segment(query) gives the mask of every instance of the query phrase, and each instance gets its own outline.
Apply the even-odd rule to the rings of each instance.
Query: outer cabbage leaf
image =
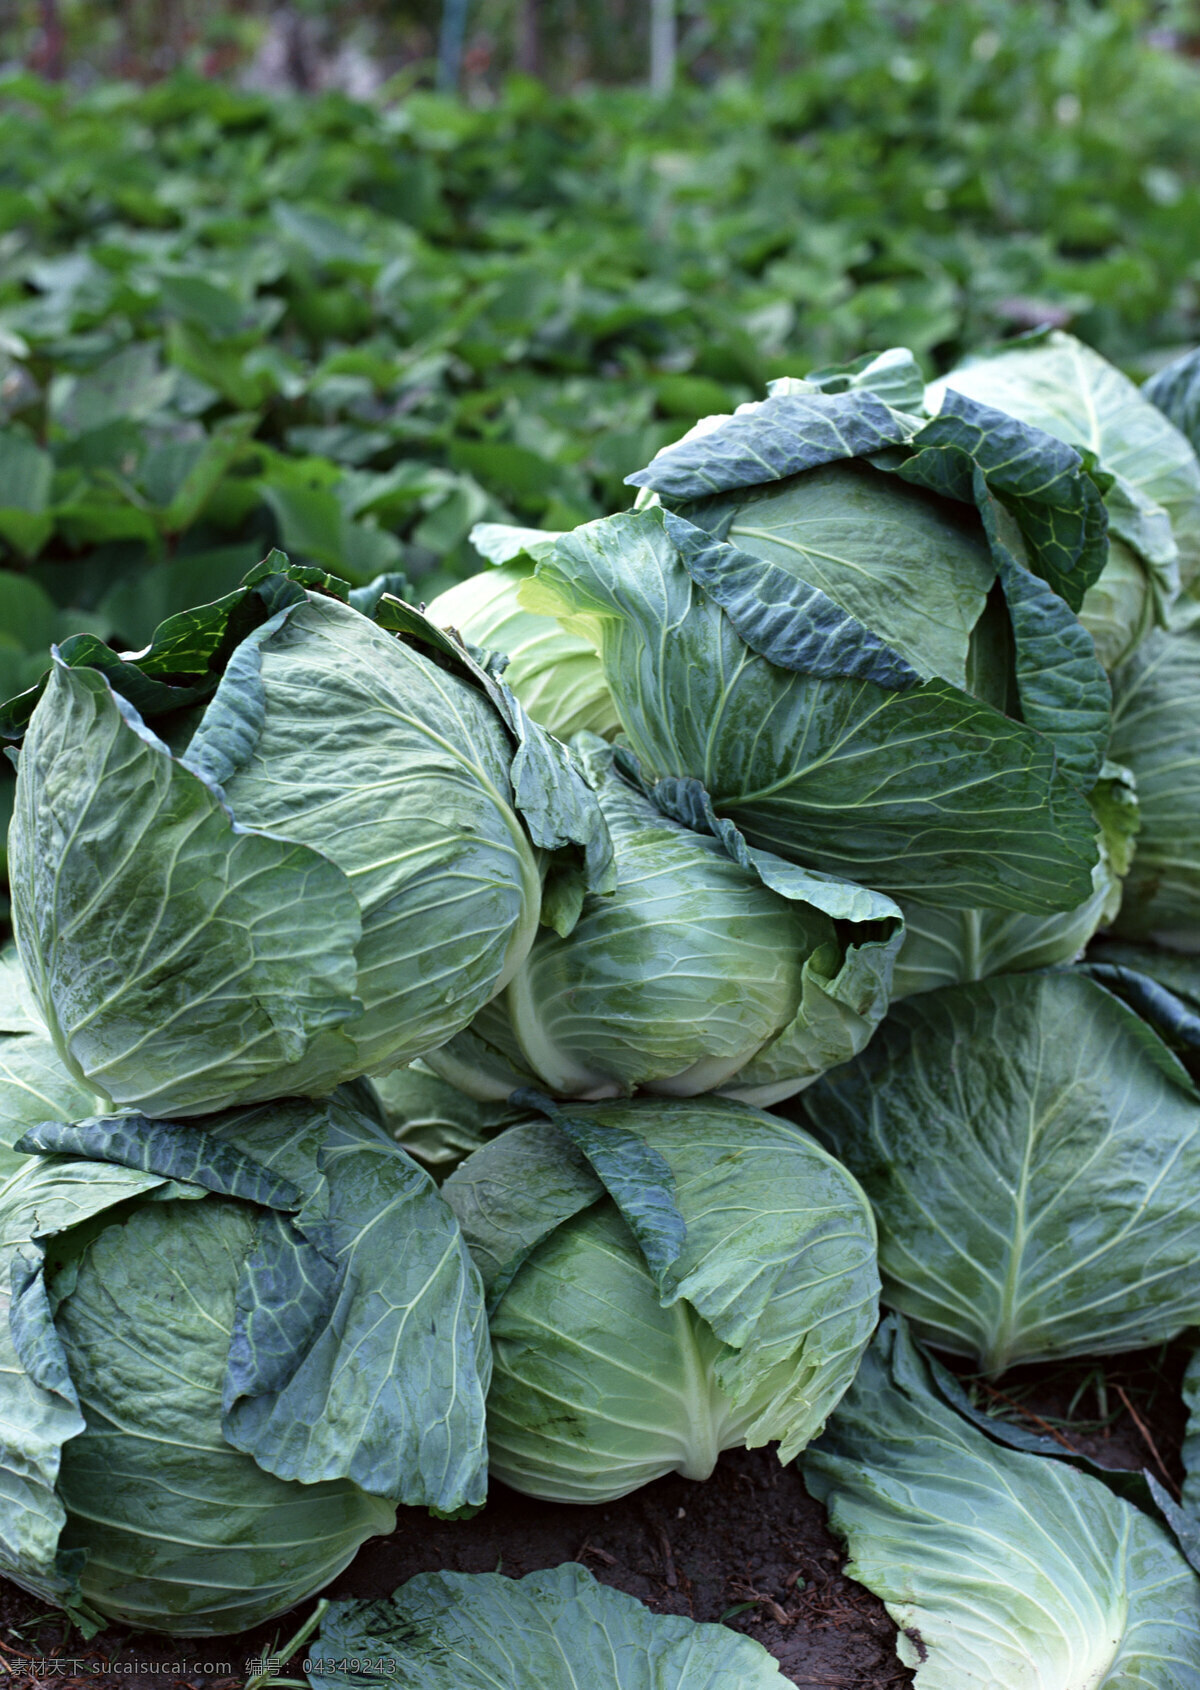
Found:
[[[1154,632],[1114,676],[1114,707],[1111,755],[1131,769],[1136,781],[1141,820],[1137,848],[1113,930],[1122,937],[1190,951],[1200,950],[1200,620],[1172,632]]]
[[[453,1215],[426,1174],[381,1131],[371,1133],[364,1118],[335,1097],[322,1107],[306,1102],[277,1104],[221,1121],[214,1136],[249,1150],[262,1165],[295,1178],[298,1143],[321,1173],[304,1181],[306,1200],[295,1216],[295,1227],[332,1263],[336,1276],[327,1305],[299,1362],[294,1357],[282,1381],[248,1357],[237,1378],[226,1380],[223,1429],[228,1440],[278,1477],[310,1483],[347,1476],[373,1495],[448,1512],[483,1502],[487,1490],[483,1411],[491,1365],[480,1280]],[[275,1294],[270,1278],[242,1290],[243,1309]]]
[[[920,413],[923,406],[925,382],[914,354],[906,347],[894,347],[878,352],[867,352],[849,363],[810,370],[802,382],[786,377],[767,383],[770,394],[802,391],[814,387],[825,393],[836,393],[865,389],[877,395],[893,408],[908,413]]]
[[[7,1034],[47,1034],[44,1022],[39,1016],[25,977],[16,946],[12,943],[0,949],[0,1036]]]
[[[79,1590],[80,1559],[60,1543],[66,1516],[57,1488],[63,1445],[85,1429],[78,1397],[46,1316],[41,1288],[39,1238],[79,1224],[165,1182],[142,1172],[80,1161],[61,1170],[29,1156],[0,1152],[0,1571],[43,1599],[65,1607],[85,1621],[95,1618]],[[38,1366],[28,1367],[29,1350],[19,1355],[10,1318],[14,1281],[28,1297],[27,1335],[33,1341],[36,1320]]]
[[[843,877],[950,907],[988,906],[1036,912],[1074,907],[1089,895],[1096,854],[1087,804],[1060,770],[1050,742],[942,680],[918,681],[898,655],[843,611],[819,624],[795,614],[817,593],[778,569],[764,588],[764,564],[693,529],[695,547],[685,555],[676,542],[688,525],[650,509],[579,528],[537,565],[536,601],[596,644],[629,742],[646,770],[658,778],[698,780],[751,844]]]
[[[1150,1023],[1195,1076],[1200,1060],[1200,958],[1153,947],[1133,945],[1105,938],[1091,946],[1081,968],[1129,1004],[1142,1018]]]
[[[14,919],[24,964],[39,1007],[70,1072],[113,1102],[163,1114],[217,1108],[239,1094],[280,1091],[284,1069],[297,1068],[307,1083],[303,1060],[318,1038],[332,1038],[356,1011],[354,951],[362,929],[358,904],[341,869],[306,846],[238,829],[213,789],[180,765],[97,671],[56,666],[23,746],[10,853]]]
[[[1114,1353],[1171,1338],[1200,1317],[1200,1102],[1184,1070],[1148,1026],[1096,983],[1073,973],[993,977],[898,1003],[867,1052],[805,1094],[806,1113],[817,1131],[861,1181],[877,1213],[885,1301],[910,1317],[919,1333],[955,1354],[975,1357],[988,1372],[1052,1356]]]
[[[850,1546],[849,1574],[881,1596],[900,1629],[897,1652],[923,1690],[1189,1690],[1200,1674],[1200,1584],[1163,1528],[1095,1480],[1066,1465],[997,1446],[933,1394],[927,1371],[900,1322],[886,1321],[825,1435],[804,1457],[807,1487],[828,1507],[833,1528]]]
[[[10,1150],[25,1131],[44,1121],[72,1121],[91,1116],[102,1101],[69,1074],[49,1038],[44,1034],[0,1039],[0,1166],[5,1150]]]
[[[486,1290],[489,1306],[493,1309],[530,1253],[563,1223],[602,1200],[606,1189],[585,1156],[553,1123],[538,1117],[522,1119],[487,1147],[487,1154],[468,1157],[448,1179],[444,1194],[458,1218]]]
[[[502,676],[534,719],[563,741],[584,729],[609,737],[619,729],[619,722],[595,651],[586,640],[563,629],[554,619],[523,609],[518,593],[531,572],[531,565],[507,564],[470,577],[437,596],[425,609],[435,623],[455,630],[472,645],[508,655]]]
[[[1076,611],[1086,590],[1100,574],[1105,560],[1107,522],[1098,486],[1079,454],[1047,432],[1012,415],[951,390],[944,394],[938,412],[912,440],[912,455],[894,466],[905,480],[982,509],[990,498],[998,501],[1016,523],[1031,568]]]
[[[1188,441],[1149,387],[1142,391],[1098,353],[1067,333],[1054,331],[969,360],[933,384],[928,393],[931,405],[937,407],[949,389],[1022,418],[1077,448],[1092,452],[1101,465],[1144,505],[1163,507],[1171,519],[1185,581],[1200,571],[1200,466]],[[1169,574],[1160,583],[1170,597]]]
[[[866,389],[834,395],[817,391],[775,394],[766,400],[743,406],[731,417],[713,419],[659,452],[649,467],[626,477],[627,484],[648,488],[674,499],[704,498],[710,494],[783,479],[829,462],[860,457],[909,440],[915,425]]]
[[[496,1574],[421,1573],[383,1601],[334,1603],[310,1653],[323,1661],[372,1658],[398,1661],[402,1683],[411,1690],[616,1690],[758,1690],[773,1690],[784,1683],[777,1663],[760,1644],[725,1627],[652,1612],[634,1598],[599,1584],[584,1567],[569,1563],[516,1580]],[[396,1682],[367,1672],[347,1673],[335,1667],[309,1670],[312,1690],[338,1690]]]
[[[894,968],[891,991],[893,999],[1002,973],[1028,971],[1070,962],[1079,957],[1099,927],[1112,920],[1120,904],[1123,877],[1128,871],[1140,818],[1130,773],[1116,765],[1106,765],[1103,778],[1090,796],[1100,824],[1100,859],[1093,871],[1093,893],[1074,912],[1038,916],[1006,911],[936,909],[910,902],[904,906],[905,934]]]

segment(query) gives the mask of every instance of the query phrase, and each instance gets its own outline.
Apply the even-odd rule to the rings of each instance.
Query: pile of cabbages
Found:
[[[371,1536],[478,1509],[491,1475],[534,1497],[602,1504],[673,1471],[704,1482],[724,1448],[773,1444],[825,1504],[859,1578],[897,1620],[899,1658],[929,1690],[1196,1688],[1200,1674],[1200,1358],[1184,1379],[1192,1423],[1182,1495],[982,1413],[941,1356],[992,1379],[1018,1364],[1157,1346],[1200,1324],[1200,472],[1200,353],[1167,367],[1141,390],[1076,339],[1050,332],[978,357],[930,387],[903,350],[774,384],[768,398],[703,422],[634,477],[634,508],[559,535],[486,524],[474,537],[489,566],[420,609],[398,575],[356,589],[274,552],[229,596],[165,622],[141,654],[76,635],[53,652],[45,679],[2,711],[19,772],[10,848],[15,944],[0,966],[0,1571],[79,1620],[199,1636],[251,1627],[320,1590]],[[770,1686],[783,1681],[765,1649],[730,1629],[656,1615],[572,1565],[525,1579],[424,1573],[385,1603],[335,1603],[313,1655],[368,1663],[313,1685],[368,1684],[371,1657],[397,1659],[424,1690]]]

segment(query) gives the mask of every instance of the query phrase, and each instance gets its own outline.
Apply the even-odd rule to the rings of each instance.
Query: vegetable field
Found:
[[[0,958],[0,1672],[20,1690],[48,1683],[442,1690],[770,1690],[790,1683],[869,1690],[1199,1690],[1200,1674],[1200,468],[1200,72],[1147,37],[1144,9],[973,4],[807,8],[812,56],[777,78],[559,96],[519,78],[488,105],[394,87],[375,104],[255,95],[194,78],[70,91],[18,74],[0,82],[0,712],[6,891]]]

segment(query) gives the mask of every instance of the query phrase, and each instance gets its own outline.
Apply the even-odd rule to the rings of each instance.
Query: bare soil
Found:
[[[895,1690],[914,1681],[895,1655],[896,1628],[877,1599],[843,1573],[844,1554],[794,1467],[782,1468],[771,1450],[727,1452],[708,1483],[669,1477],[605,1508],[535,1502],[496,1484],[487,1507],[470,1521],[437,1522],[413,1510],[390,1538],[369,1542],[326,1595],[381,1597],[418,1572],[439,1569],[519,1575],[572,1560],[581,1561],[602,1581],[635,1595],[654,1609],[727,1624],[759,1640],[779,1661],[784,1677],[796,1685],[831,1690]],[[1149,1467],[1177,1488],[1184,1419],[1178,1391],[1187,1348],[1177,1345],[1124,1357],[1015,1370],[996,1385],[973,1384],[979,1399],[1031,1430],[1053,1433],[1068,1445],[1112,1466]],[[85,1643],[56,1615],[11,1585],[0,1582],[0,1683],[8,1690],[127,1686],[131,1690],[243,1690],[253,1661],[270,1654],[294,1634],[313,1604],[249,1633],[192,1645],[111,1627]],[[303,1648],[286,1676],[298,1678]]]

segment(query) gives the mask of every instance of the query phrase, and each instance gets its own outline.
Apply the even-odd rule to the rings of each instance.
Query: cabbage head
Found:
[[[862,388],[830,393],[800,381],[727,419],[712,419],[629,479],[658,502],[578,528],[541,554],[521,601],[592,641],[627,738],[647,775],[667,790],[696,780],[751,845],[838,877],[940,907],[1068,911],[1089,897],[1097,854],[1087,797],[1099,774],[1109,731],[1110,691],[1091,638],[1075,613],[1107,558],[1106,517],[1099,488],[1076,451],[1047,433],[954,394],[927,423]]]
[[[1093,635],[1104,666],[1110,669],[1130,654],[1154,625],[1164,625],[1173,599],[1200,574],[1200,463],[1186,435],[1142,392],[1102,356],[1069,334],[1037,332],[1005,347],[973,357],[930,386],[927,401],[936,412],[948,390],[1009,413],[1093,455],[1111,484],[1105,493],[1111,544],[1105,568],[1084,598],[1079,617]]]
[[[1136,782],[1141,824],[1114,931],[1123,938],[1147,941],[1180,950],[1200,952],[1200,614],[1193,609],[1172,632],[1155,632],[1115,674],[1112,754],[1131,769]]]
[[[451,628],[472,646],[507,655],[502,677],[534,720],[563,741],[584,730],[612,738],[620,726],[596,653],[587,640],[564,629],[554,618],[525,609],[519,598],[521,585],[531,575],[539,547],[551,545],[558,536],[482,523],[472,531],[472,542],[496,564],[442,592],[425,607],[427,617],[439,627]]]
[[[815,1435],[851,1380],[876,1320],[878,1288],[871,1209],[853,1178],[802,1130],[741,1104],[710,1098],[576,1106],[510,1129],[462,1163],[441,1189],[457,1214],[486,1285],[495,1364],[487,1414],[491,1473],[516,1489],[552,1500],[598,1502],[614,1499],[671,1471],[707,1479],[722,1448],[778,1443],[787,1462]]]
[[[24,1106],[10,1078],[0,1089],[5,1125],[0,1141],[0,1375],[6,1382],[0,1429],[0,1572],[79,1619],[189,1635],[233,1632],[269,1619],[317,1590],[346,1566],[365,1539],[392,1530],[398,1503],[448,1511],[482,1502],[486,1483],[484,1405],[490,1358],[480,1283],[453,1217],[427,1178],[348,1097],[271,1105],[212,1119],[206,1130],[133,1116],[48,1123],[30,1098]],[[4,1048],[23,1073],[20,1051],[37,1037],[10,1039]],[[23,1110],[40,1122],[14,1140]]]
[[[714,1090],[763,1106],[791,1094],[863,1047],[887,1008],[891,969],[901,938],[900,909],[887,897],[810,872],[746,845],[731,824],[720,822],[698,793],[689,827],[659,810],[627,762],[593,735],[575,741],[576,758],[594,786],[613,843],[617,880],[615,893],[589,896],[569,936],[543,929],[501,998],[484,1007],[471,1027],[426,1058],[436,1072],[481,1100],[503,1101],[515,1087],[534,1085],[555,1096],[597,1098],[643,1090],[687,1097]]]
[[[415,611],[384,593],[348,602],[331,579],[272,558],[228,598],[165,622],[147,652],[124,660],[86,635],[65,643],[40,693],[14,701],[0,726],[23,740],[10,845],[14,927],[31,990],[66,1066],[111,1107],[157,1116],[196,1115],[280,1094],[323,1094],[350,1077],[394,1068],[449,1037],[509,980],[532,942],[541,916],[568,925],[581,894],[575,853],[591,830],[593,866],[604,856],[603,829],[589,792],[562,749],[534,726],[507,691]]]

